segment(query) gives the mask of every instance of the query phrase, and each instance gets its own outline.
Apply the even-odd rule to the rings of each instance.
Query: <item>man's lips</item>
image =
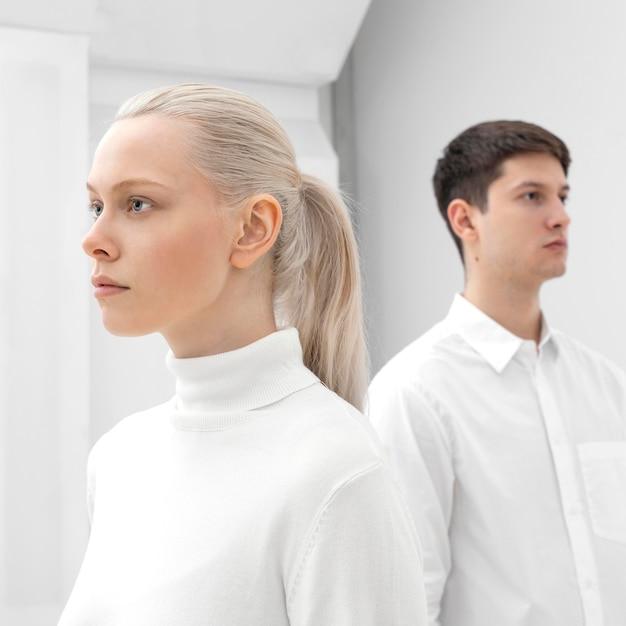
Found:
[[[548,243],[544,247],[548,249],[558,251],[567,249],[567,241],[563,238],[557,238]]]

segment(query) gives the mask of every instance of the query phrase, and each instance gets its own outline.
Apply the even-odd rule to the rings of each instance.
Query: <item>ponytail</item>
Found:
[[[285,217],[276,250],[274,265],[275,311],[298,329],[303,349],[304,362],[327,386],[356,407],[362,409],[368,381],[368,364],[362,308],[362,290],[357,247],[348,210],[338,193],[318,178],[308,175],[302,175],[300,207]]]

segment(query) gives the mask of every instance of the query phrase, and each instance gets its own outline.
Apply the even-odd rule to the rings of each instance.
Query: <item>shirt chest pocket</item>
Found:
[[[626,442],[594,442],[578,445],[578,450],[593,530],[600,537],[619,542],[626,543]]]

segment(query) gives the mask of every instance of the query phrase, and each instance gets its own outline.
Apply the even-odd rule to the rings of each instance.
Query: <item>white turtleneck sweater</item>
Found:
[[[328,389],[303,364],[297,330],[287,328],[244,348],[215,356],[179,360],[168,354],[167,365],[177,378],[176,395],[171,402],[126,418],[98,441],[90,455],[88,473],[89,507],[92,524],[90,540],[77,582],[58,626],[279,626],[283,625],[338,626],[420,626],[426,623],[420,547],[410,517],[362,415]]]

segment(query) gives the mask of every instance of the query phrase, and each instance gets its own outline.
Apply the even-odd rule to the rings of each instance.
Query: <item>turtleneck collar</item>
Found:
[[[166,358],[167,367],[176,377],[176,391],[172,424],[178,428],[192,430],[210,430],[222,428],[253,419],[255,415],[249,413],[274,403],[299,390],[318,382],[318,378],[303,364],[301,347],[297,330],[292,327],[271,334],[243,348],[220,354],[204,357],[177,359],[170,350]]]

